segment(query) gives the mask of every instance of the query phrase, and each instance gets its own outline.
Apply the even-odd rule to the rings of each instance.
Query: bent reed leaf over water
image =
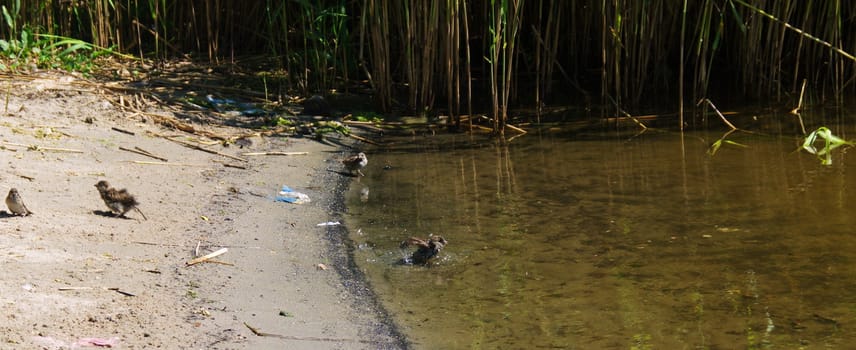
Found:
[[[821,161],[823,165],[832,165],[831,151],[842,146],[851,146],[856,145],[856,142],[845,140],[833,134],[829,128],[825,127],[820,127],[805,137],[801,149],[817,156]],[[823,141],[823,147],[818,149],[815,145],[819,139]]]
[[[490,114],[494,132],[501,133],[513,106],[537,106],[539,116],[544,107],[573,104],[589,110],[602,105],[603,114],[633,108],[683,109],[684,102],[726,94],[733,98],[770,99],[777,103],[791,103],[803,79],[814,84],[808,88],[810,101],[839,103],[855,93],[853,44],[856,40],[856,2],[759,1],[755,0],[684,1],[681,6],[667,0],[602,2],[589,0],[493,1],[475,4],[460,0],[438,2],[373,0],[355,2],[342,0],[262,2],[196,0],[173,2],[153,0],[95,0],[82,2],[28,1],[13,0],[3,5],[0,29],[0,70],[18,71],[26,67],[25,62],[52,68],[83,69],[100,54],[118,52],[144,59],[203,58],[214,64],[241,64],[278,73],[265,77],[269,87],[305,94],[369,89],[381,110],[427,114],[446,113],[457,126],[461,115]]]

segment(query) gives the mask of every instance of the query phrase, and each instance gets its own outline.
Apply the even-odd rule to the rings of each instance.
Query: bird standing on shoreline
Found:
[[[125,217],[125,213],[132,209],[136,210],[146,221],[147,218],[137,206],[139,204],[134,197],[124,189],[118,190],[111,187],[107,181],[101,180],[95,186],[98,190],[102,199],[111,212],[118,214],[119,217]]]
[[[341,161],[352,175],[355,170],[360,176],[365,176],[361,171],[362,167],[363,168],[367,165],[368,161],[365,153],[361,152],[356,155],[351,156]]]
[[[14,215],[26,216],[34,214],[25,206],[23,199],[20,194],[16,188],[11,188],[6,198],[6,204],[9,209],[10,213]]]

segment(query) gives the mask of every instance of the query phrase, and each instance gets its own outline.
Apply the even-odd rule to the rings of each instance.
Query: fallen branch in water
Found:
[[[728,125],[732,130],[736,130],[740,129],[738,128],[728,121],[725,117],[709,99],[706,98],[700,101],[699,100],[699,105],[706,102],[707,103],[711,106],[716,113],[726,125]]]
[[[520,135],[517,136],[521,136],[528,133],[526,130],[522,129],[510,124],[506,124],[506,127],[510,129],[519,133]]]

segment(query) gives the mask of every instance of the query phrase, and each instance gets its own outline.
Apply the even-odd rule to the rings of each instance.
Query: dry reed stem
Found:
[[[247,156],[253,156],[272,155],[285,156],[302,155],[306,155],[310,154],[307,152],[285,152],[275,151],[272,151],[268,152],[252,152],[242,153],[242,155]]]
[[[164,162],[168,162],[168,160],[164,158],[157,156],[147,152],[135,149],[130,149],[120,146],[119,145],[119,149],[125,151],[134,153],[160,160]]]
[[[203,262],[207,261],[213,258],[228,252],[228,248],[222,248],[218,250],[208,254],[204,256],[199,257],[189,261],[186,264],[186,266],[190,266]]]
[[[9,145],[21,147],[25,147],[29,150],[38,151],[51,151],[56,152],[77,153],[85,153],[84,151],[75,149],[65,148],[48,147],[44,147],[37,145],[30,145],[8,142],[4,141],[3,143],[6,145]]]
[[[725,117],[710,100],[705,98],[704,100],[699,103],[705,102],[709,104],[725,124],[729,126],[732,130],[736,130],[740,129],[738,128],[728,121]]]
[[[129,131],[116,127],[111,127],[112,130],[116,131],[130,135],[134,136],[136,134],[133,132]]]
[[[209,165],[199,164],[180,163],[170,162],[162,162],[142,161],[129,161],[130,163],[144,165],[157,165],[176,166],[199,167],[206,167]]]
[[[305,336],[289,336],[270,333],[263,332],[256,328],[251,326],[246,322],[242,322],[254,335],[262,337],[271,337],[290,340],[313,341],[336,342],[355,342],[371,344],[376,344],[377,342],[365,340],[358,339],[340,338],[316,337]]]
[[[212,150],[207,149],[197,145],[187,142],[179,140],[174,139],[169,137],[163,137],[163,138],[183,145],[190,148],[208,153],[214,154],[226,157],[232,159],[246,162],[249,160],[220,152]]]

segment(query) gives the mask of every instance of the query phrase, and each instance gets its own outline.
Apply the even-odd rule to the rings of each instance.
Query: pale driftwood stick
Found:
[[[144,161],[127,161],[135,164],[150,165],[157,165],[178,166],[203,167],[205,167],[208,165],[200,164],[176,163],[162,162]]]
[[[86,290],[91,290],[94,288],[90,287],[61,287],[57,289],[60,291],[67,291]]]
[[[475,123],[472,127],[473,129],[477,129],[485,131],[489,131],[492,132],[493,130],[493,129],[480,125],[475,125]],[[472,129],[471,130],[472,132]]]
[[[197,145],[187,142],[179,140],[172,139],[165,136],[165,139],[178,143],[190,148],[205,152],[222,156],[241,161],[246,162],[249,160],[227,154],[212,150],[207,149]]]
[[[201,241],[198,241],[196,247],[194,251],[194,256],[199,256],[200,247],[201,245]]]
[[[368,121],[363,121],[351,120],[347,120],[342,122],[345,124],[350,125],[372,125],[375,123]]]
[[[510,142],[517,138],[526,135],[524,134],[518,134],[516,135],[511,137],[507,139],[507,142]],[[641,130],[644,131],[644,130],[645,129]]]
[[[197,264],[203,262],[212,258],[223,254],[227,252],[229,248],[221,248],[221,249],[201,257],[196,258],[186,263],[186,266],[189,266]]]
[[[384,129],[381,128],[376,125],[384,125],[384,123],[379,123],[364,121],[349,120],[345,120],[342,124],[348,125],[357,126],[364,129],[368,129],[373,131],[382,132]]]
[[[134,149],[130,149],[120,146],[119,145],[119,149],[125,151],[134,153],[142,155],[156,159],[166,162],[168,161],[167,159],[156,156],[145,152]]]
[[[116,131],[130,135],[135,135],[135,133],[133,132],[118,128],[119,127],[111,127],[112,130]]]
[[[252,156],[273,155],[287,156],[298,155],[307,155],[310,153],[306,152],[288,152],[272,151],[270,152],[252,152],[242,153],[242,155],[247,156]]]
[[[516,131],[522,135],[528,133],[527,131],[510,124],[506,124],[506,127],[512,130]]]

